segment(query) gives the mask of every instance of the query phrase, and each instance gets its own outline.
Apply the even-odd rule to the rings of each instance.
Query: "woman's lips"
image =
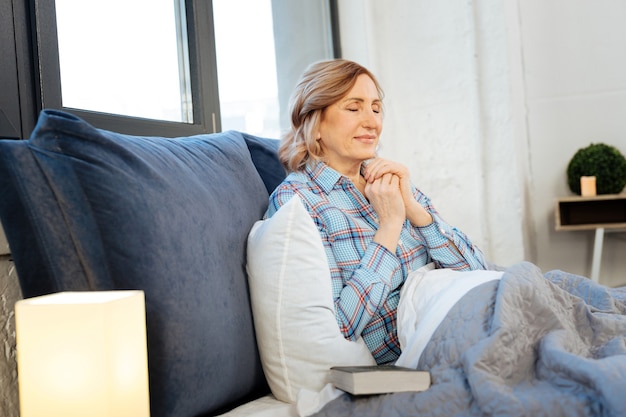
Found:
[[[365,135],[361,136],[358,136],[353,139],[355,139],[361,142],[371,144],[375,142],[376,138],[376,136],[372,135]]]

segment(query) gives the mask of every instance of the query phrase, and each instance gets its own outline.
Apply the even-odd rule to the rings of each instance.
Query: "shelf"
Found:
[[[590,197],[582,197],[578,196],[561,198],[556,201],[555,214],[555,229],[558,231],[577,230],[591,230],[600,228],[611,229],[617,229],[626,228],[626,194],[610,194]]]

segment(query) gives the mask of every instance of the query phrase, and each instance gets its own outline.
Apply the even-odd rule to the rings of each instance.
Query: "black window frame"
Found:
[[[21,139],[28,136],[34,127],[38,114],[36,108],[32,105],[35,101],[35,71],[32,60],[31,11],[31,4],[26,0],[1,1],[0,11],[2,15],[0,19],[0,32],[2,36],[0,42],[0,56],[3,62],[0,66],[0,85],[2,89],[2,99],[0,99],[0,109],[4,114],[6,126],[1,128],[0,139]]]
[[[190,74],[193,112],[193,123],[176,122],[127,116],[65,107],[62,106],[62,100],[58,43],[55,4],[55,0],[34,0],[35,39],[38,80],[37,102],[40,107],[38,111],[47,108],[59,109],[74,114],[99,128],[135,135],[175,137],[217,132],[221,131],[220,114],[212,5],[212,1],[200,0],[185,0]]]

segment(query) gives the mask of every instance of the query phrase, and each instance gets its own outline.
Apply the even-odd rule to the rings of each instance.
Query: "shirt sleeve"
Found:
[[[283,185],[279,185],[270,196],[269,201],[268,207],[264,216],[265,219],[272,217],[276,213],[280,207],[290,200],[295,194],[295,191],[290,187],[286,187]]]
[[[403,281],[399,259],[385,247],[375,242],[370,242],[364,255],[356,267],[347,278],[343,275],[335,260],[333,250],[326,236],[322,233],[322,238],[329,262],[334,292],[336,294],[334,302],[337,321],[343,336],[353,341],[361,336],[364,330],[370,323],[374,316],[386,315],[390,316],[394,314],[391,310],[385,313],[386,302],[390,292],[396,290]],[[339,291],[338,286],[342,286]]]
[[[413,230],[425,244],[430,256],[439,268],[449,268],[457,270],[468,270],[487,269],[484,256],[480,249],[474,245],[468,237],[461,231],[445,222],[441,217],[427,196],[420,191],[414,188],[414,195],[416,199],[432,216],[433,222],[429,225],[420,227],[414,226]]]

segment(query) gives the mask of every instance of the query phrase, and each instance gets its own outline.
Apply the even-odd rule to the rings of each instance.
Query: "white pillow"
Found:
[[[280,400],[294,403],[300,388],[319,392],[329,381],[329,370],[331,366],[346,365],[374,365],[375,361],[361,338],[354,342],[346,340],[341,333],[335,318],[330,272],[320,235],[312,219],[299,198],[295,196],[269,219],[257,222],[250,231],[248,242],[248,260],[247,267],[257,342],[265,375],[274,396]]]

